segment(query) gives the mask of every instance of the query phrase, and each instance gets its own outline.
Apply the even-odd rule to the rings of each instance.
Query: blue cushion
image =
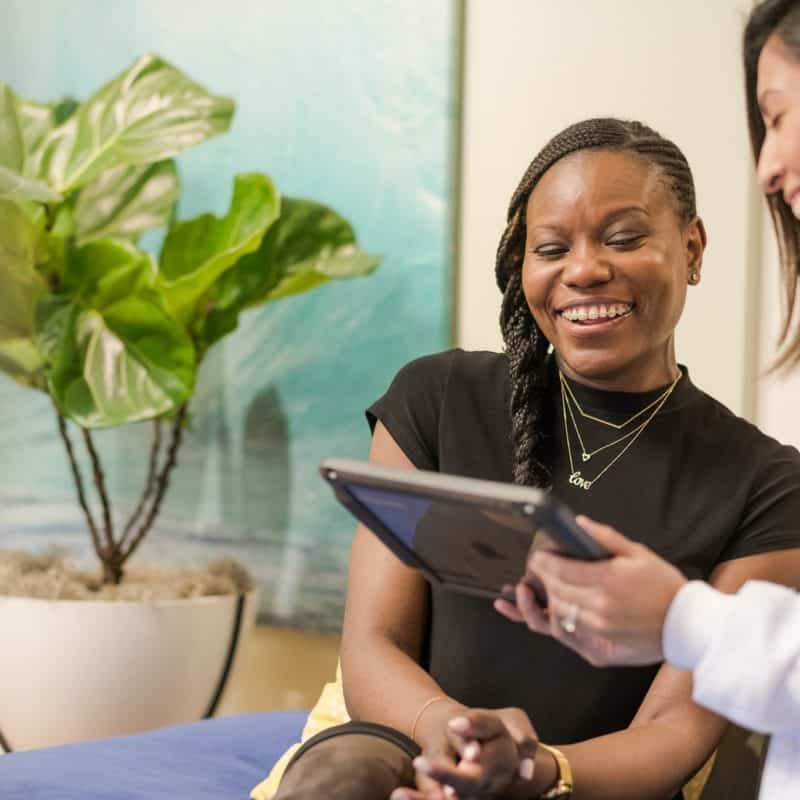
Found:
[[[0,756],[0,799],[5,800],[246,800],[251,789],[266,776],[270,768],[288,746],[298,740],[307,715],[306,711],[283,711],[223,717],[135,735]]]

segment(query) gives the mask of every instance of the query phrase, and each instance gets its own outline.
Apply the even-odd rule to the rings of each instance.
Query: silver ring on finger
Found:
[[[577,628],[578,621],[580,614],[580,607],[574,603],[569,606],[567,613],[560,621],[561,626],[564,631],[569,634],[574,634]]]

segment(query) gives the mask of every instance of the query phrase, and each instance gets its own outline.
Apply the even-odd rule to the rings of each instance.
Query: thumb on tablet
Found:
[[[590,536],[614,555],[629,555],[633,553],[636,547],[636,543],[626,537],[610,526],[596,522],[585,515],[577,515],[576,521]]]

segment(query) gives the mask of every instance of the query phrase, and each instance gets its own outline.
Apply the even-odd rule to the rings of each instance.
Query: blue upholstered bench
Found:
[[[284,711],[223,717],[136,735],[0,756],[0,799],[5,800],[246,800],[251,789],[264,778],[272,765],[289,745],[298,740],[307,715],[306,711]]]

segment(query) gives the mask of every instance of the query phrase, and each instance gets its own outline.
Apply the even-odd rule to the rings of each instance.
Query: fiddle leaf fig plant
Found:
[[[312,200],[282,197],[268,174],[250,173],[234,176],[229,210],[222,218],[209,213],[180,222],[175,218],[180,184],[174,156],[228,130],[234,111],[233,100],[211,93],[156,55],[145,55],[82,103],[70,99],[44,105],[17,96],[9,86],[0,82],[0,370],[21,385],[49,394],[91,540],[107,583],[120,583],[126,562],[151,530],[163,500],[181,443],[186,414],[200,364],[210,348],[237,328],[239,315],[247,309],[312,289],[334,279],[368,275],[380,259],[359,249],[352,226],[334,210]],[[141,421],[153,421],[149,469],[138,504],[125,521],[116,519],[92,431]],[[77,426],[89,459],[98,502],[90,503],[70,427]],[[153,228],[167,229],[158,257],[139,247],[140,236]]]

